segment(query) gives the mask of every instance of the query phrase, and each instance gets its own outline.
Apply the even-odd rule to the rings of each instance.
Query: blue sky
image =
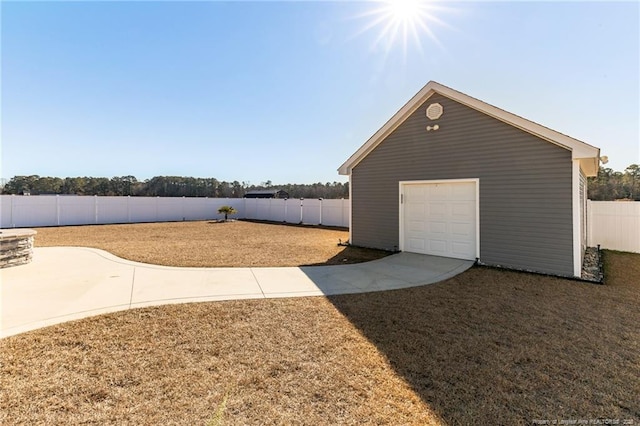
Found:
[[[381,3],[359,2],[154,2],[150,1],[62,2],[2,1],[1,6],[1,96],[2,178],[26,174],[46,176],[135,176],[142,180],[158,175],[179,175],[251,182],[298,183],[345,181],[335,170],[430,79],[598,147],[611,159],[607,166],[619,171],[640,160],[640,11],[638,2],[429,2],[429,16],[423,19],[429,30],[420,29],[416,38],[383,34],[390,17],[375,24]]]

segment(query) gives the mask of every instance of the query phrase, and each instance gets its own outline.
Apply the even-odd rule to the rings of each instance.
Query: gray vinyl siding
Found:
[[[436,94],[431,97],[358,164],[352,169],[352,245],[393,250],[399,246],[399,181],[479,178],[480,261],[487,264],[561,275],[573,275],[572,182],[571,152],[440,95]],[[443,116],[434,122],[425,117],[426,106],[438,101],[444,108]],[[427,132],[426,125],[439,124],[440,130]]]

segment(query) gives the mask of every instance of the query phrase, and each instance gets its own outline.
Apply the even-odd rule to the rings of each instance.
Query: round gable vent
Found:
[[[426,110],[426,116],[431,120],[435,120],[441,117],[443,113],[443,108],[441,104],[437,103],[433,103],[428,106]]]

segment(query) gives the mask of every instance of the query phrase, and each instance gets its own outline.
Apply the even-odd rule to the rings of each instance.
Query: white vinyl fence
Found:
[[[588,224],[588,245],[594,247],[598,245],[602,248],[616,250],[640,253],[640,202],[626,201],[593,201],[589,200],[587,204]]]
[[[206,220],[223,218],[217,212],[218,208],[225,205],[233,206],[238,212],[233,218],[265,220],[280,222],[346,227],[349,223],[349,200],[341,199],[326,200],[310,199],[259,199],[143,197],[73,196],[44,195],[33,196],[0,195],[0,228],[125,223]]]

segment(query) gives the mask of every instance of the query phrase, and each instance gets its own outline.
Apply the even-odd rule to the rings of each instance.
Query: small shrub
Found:
[[[228,215],[232,215],[237,213],[237,211],[234,207],[224,205],[226,206],[222,206],[218,209],[218,213],[220,214],[224,214],[225,215],[224,220],[227,221],[228,219]]]

